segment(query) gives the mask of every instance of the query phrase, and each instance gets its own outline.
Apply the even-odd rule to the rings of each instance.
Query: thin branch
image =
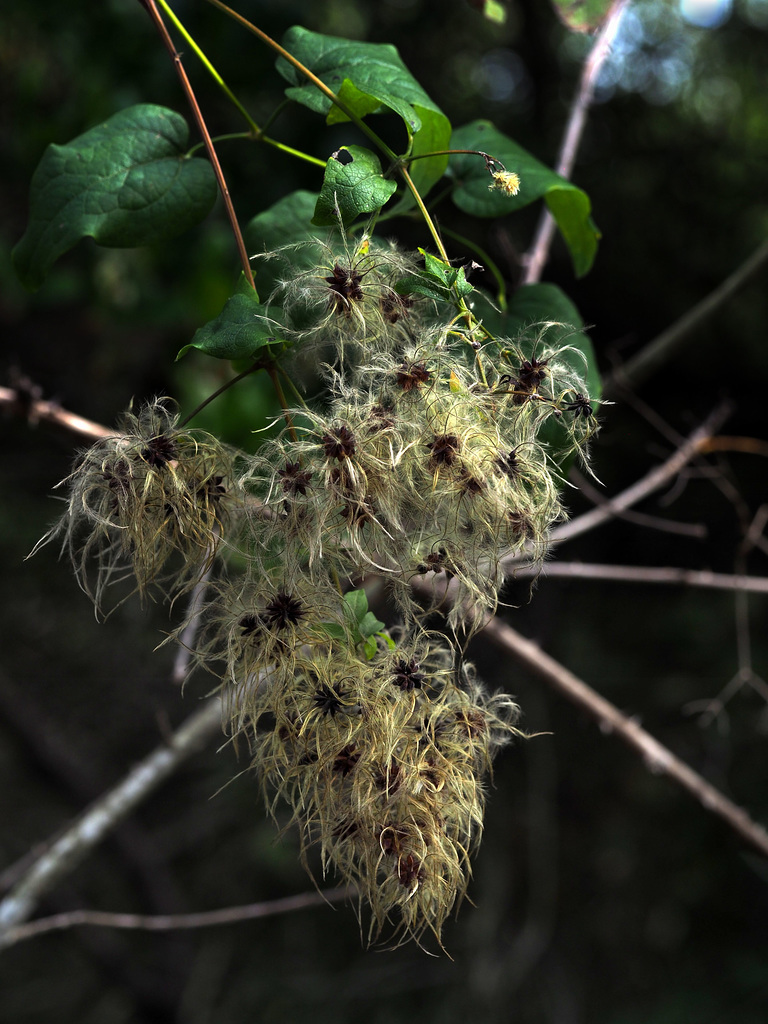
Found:
[[[743,543],[743,556],[756,547],[764,553],[768,553],[768,547],[764,533],[765,527],[768,522],[768,503],[760,506],[754,516],[745,536]]]
[[[159,747],[132,770],[123,780],[92,804],[34,863],[30,869],[0,904],[0,948],[8,942],[8,933],[32,914],[40,898],[64,876],[76,868],[102,839],[182,763],[221,730],[221,702],[213,698],[188,719]]]
[[[721,452],[735,452],[768,457],[768,441],[750,437],[726,436],[719,436],[709,440],[702,448],[702,453]]]
[[[261,364],[258,359],[249,367],[227,381],[204,399],[180,422],[179,426],[184,427],[214,400],[238,382],[261,368]]]
[[[603,384],[603,397],[613,397],[622,387],[627,388],[635,387],[646,379],[661,365],[683,347],[697,329],[717,308],[725,303],[752,279],[768,260],[768,240],[757,247],[749,257],[713,291],[654,339],[623,365],[610,374]]]
[[[700,570],[691,570],[673,567],[645,567],[597,564],[574,562],[551,562],[540,567],[526,566],[515,570],[515,578],[538,577],[602,580],[629,583],[661,584],[756,593],[768,593],[768,578],[729,574],[723,574]]]
[[[768,858],[768,832],[743,810],[631,719],[533,643],[497,619],[492,619],[482,634],[509,654],[513,656],[529,670],[581,708],[597,721],[602,732],[609,733],[614,732],[631,747],[640,753],[649,772],[668,776],[698,800],[704,808],[720,817],[743,839]]]
[[[616,0],[612,8],[595,39],[594,44],[583,67],[578,89],[573,100],[556,167],[557,173],[566,178],[570,177],[586,123],[588,111],[593,99],[595,86],[599,73],[608,57],[622,17],[631,0]],[[556,224],[549,211],[544,210],[529,254],[524,258],[525,270],[522,280],[523,285],[539,282],[550,249]]]
[[[328,890],[304,893],[254,904],[224,908],[212,911],[185,914],[165,915],[143,915],[86,910],[71,911],[36,920],[12,929],[4,940],[7,946],[47,933],[85,925],[130,930],[163,931],[203,928],[259,919],[342,901],[356,894],[353,890],[343,887]]]

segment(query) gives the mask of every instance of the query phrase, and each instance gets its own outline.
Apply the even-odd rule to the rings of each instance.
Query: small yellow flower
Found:
[[[520,179],[518,174],[504,170],[492,171],[492,181],[489,186],[489,190],[498,190],[509,196],[514,196],[518,194],[520,187]]]

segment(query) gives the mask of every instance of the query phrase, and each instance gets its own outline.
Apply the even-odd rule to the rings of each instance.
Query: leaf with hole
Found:
[[[316,206],[312,223],[319,226],[338,226],[339,221],[346,226],[361,214],[373,212],[385,204],[396,190],[396,183],[383,177],[379,160],[370,150],[356,146],[345,146],[332,155],[326,166],[323,185]]]
[[[392,111],[402,119],[409,138],[409,156],[447,149],[451,131],[451,123],[407,69],[394,46],[350,40],[315,33],[295,26],[284,37],[283,46],[336,94],[350,112],[361,118],[377,112]],[[325,116],[330,124],[349,120],[349,114],[307,80],[297,68],[281,58],[276,65],[280,73],[290,84],[286,91],[288,97]],[[411,165],[411,177],[423,197],[443,175],[447,164],[447,156],[421,158]]]

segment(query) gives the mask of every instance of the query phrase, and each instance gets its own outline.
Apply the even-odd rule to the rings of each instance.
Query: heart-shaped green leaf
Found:
[[[577,276],[583,276],[591,267],[596,254],[599,234],[590,216],[591,204],[585,193],[543,164],[487,121],[476,121],[456,130],[451,139],[451,148],[478,150],[485,152],[520,177],[520,187],[517,195],[508,195],[490,188],[492,181],[482,157],[465,154],[450,157],[449,169],[456,181],[452,199],[460,209],[475,216],[496,218],[518,210],[541,198],[545,200],[569,248]]]
[[[340,220],[345,226],[362,213],[371,213],[384,205],[396,190],[396,182],[383,178],[380,160],[369,150],[356,146],[345,146],[331,156],[326,165],[323,186],[317,202],[312,223],[319,226],[338,225]]]
[[[533,325],[548,323],[553,325],[547,332],[546,339],[549,344],[569,346],[584,355],[584,361],[574,352],[565,351],[561,358],[584,378],[589,395],[596,400],[601,395],[601,381],[594,349],[590,337],[584,330],[583,320],[576,306],[558,286],[551,283],[539,283],[521,287],[515,293],[508,307],[506,331],[512,336],[523,333]]]
[[[185,156],[189,130],[184,118],[167,108],[146,104],[127,108],[63,146],[49,145],[32,179],[28,228],[12,254],[17,272],[26,287],[39,287],[53,263],[84,237],[92,237],[98,244],[113,247],[132,247],[156,243],[176,235],[202,220],[212,208],[217,192],[216,178],[208,161]]]
[[[177,359],[181,358],[190,348],[195,348],[215,358],[230,360],[252,360],[256,358],[260,350],[268,346],[285,344],[281,323],[278,319],[279,311],[260,303],[256,292],[241,281],[240,290],[228,299],[219,315],[197,330],[191,342],[178,351]]]
[[[269,297],[285,270],[285,261],[266,258],[258,259],[262,254],[266,257],[288,247],[295,246],[290,252],[290,264],[297,272],[319,262],[322,247],[317,238],[318,233],[311,223],[318,200],[318,194],[300,190],[283,197],[266,210],[252,218],[244,228],[243,236],[249,254],[253,257],[253,266],[257,285],[262,296]]]
[[[547,328],[544,336],[547,347],[565,347],[558,355],[558,361],[567,365],[585,381],[585,389],[591,400],[600,399],[601,383],[595,352],[590,338],[584,329],[582,317],[574,304],[559,287],[551,283],[540,283],[521,287],[515,292],[506,312],[498,311],[479,288],[475,290],[471,306],[474,313],[498,340],[498,347],[487,346],[487,356],[492,358],[508,346],[506,339],[514,339],[527,357],[539,349],[538,342],[544,324]],[[553,458],[560,471],[565,474],[574,458],[572,439],[562,421],[551,417],[541,428],[539,438],[548,445]]]
[[[402,118],[410,139],[410,156],[448,148],[451,129],[450,122],[407,69],[394,46],[356,41],[314,33],[295,26],[283,38],[283,46],[328,86],[358,118],[387,108]],[[313,85],[292,65],[279,58],[277,68],[290,85],[285,94],[315,111],[325,115],[330,123],[349,120],[348,115]],[[442,176],[447,164],[447,156],[420,159],[412,164],[411,176],[423,197]]]

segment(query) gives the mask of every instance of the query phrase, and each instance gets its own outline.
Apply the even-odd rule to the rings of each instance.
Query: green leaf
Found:
[[[396,190],[396,183],[384,178],[381,172],[381,165],[376,155],[369,150],[356,146],[345,146],[332,155],[326,166],[323,186],[317,202],[312,223],[319,226],[337,225],[340,219],[345,226],[361,214],[373,212],[385,204]]]
[[[368,610],[368,603],[367,596],[364,590],[360,589],[345,593],[343,599],[347,611],[358,635],[358,640],[372,636],[378,631],[384,628],[385,624],[377,619],[373,613]]]
[[[358,627],[362,636],[366,638],[373,636],[383,629],[385,624],[376,618],[372,612],[368,611],[362,619],[358,622]]]
[[[283,46],[319,78],[359,117],[386,110],[394,111],[403,121],[411,143],[410,156],[448,148],[451,130],[450,122],[407,69],[394,46],[356,41],[314,33],[295,26],[283,38]],[[329,124],[349,120],[349,116],[315,87],[292,65],[280,58],[276,65],[280,73],[290,84],[285,95],[326,116]],[[411,176],[422,197],[444,175],[448,157],[422,158],[412,164]]]
[[[285,344],[285,339],[281,335],[281,323],[276,319],[277,311],[259,302],[257,293],[247,285],[229,298],[218,316],[197,330],[191,342],[180,350],[176,358],[180,358],[191,348],[197,349],[215,358],[230,360],[255,359],[260,350],[274,344]]]
[[[600,234],[591,217],[591,204],[586,192],[571,186],[567,188],[559,187],[550,188],[545,195],[545,201],[570,251],[577,278],[584,275],[591,269],[595,257]]]
[[[315,237],[316,233],[312,227],[311,220],[318,197],[316,193],[298,190],[283,197],[266,210],[253,217],[244,228],[243,235],[249,253],[254,254],[274,251],[283,246],[303,241]]]
[[[513,338],[520,344],[525,355],[530,356],[534,351],[541,333],[542,325],[547,325],[545,337],[547,346],[569,346],[572,351],[563,351],[558,358],[569,366],[584,379],[587,392],[592,400],[599,399],[601,392],[601,384],[595,352],[578,309],[559,287],[550,283],[539,283],[518,288],[505,313],[495,309],[482,291],[475,290],[472,306],[473,311],[487,329],[499,339],[498,350],[505,348],[505,338]],[[565,474],[574,458],[571,441],[564,423],[551,417],[542,427],[538,437],[550,447],[551,454],[561,473]],[[489,347],[489,355],[494,351]]]
[[[453,269],[449,264],[422,249],[418,249],[424,258],[425,264],[425,274],[439,281],[444,285],[449,286],[451,282],[451,272]]]
[[[409,156],[413,157],[449,148],[452,128],[449,120],[442,113],[429,111],[416,106],[421,116],[422,124],[421,130],[414,134]],[[412,162],[409,167],[410,177],[423,199],[435,183],[442,178],[448,165],[448,156],[436,156],[434,157],[425,157]],[[408,191],[404,197],[409,206],[416,202]]]
[[[365,655],[368,660],[372,660],[375,656],[378,649],[378,645],[375,636],[371,636],[364,640],[363,648]]]
[[[217,192],[216,178],[207,160],[185,157],[189,131],[186,121],[177,112],[145,103],[120,112],[65,145],[49,145],[31,180],[29,227],[12,254],[17,272],[26,287],[38,287],[55,261],[84,237],[92,237],[100,246],[129,247],[152,244],[173,237],[202,220],[212,208]]]
[[[564,352],[561,358],[577,372],[584,377],[589,395],[595,400],[601,395],[601,381],[594,349],[589,335],[585,332],[582,318],[576,306],[558,286],[550,283],[540,283],[521,287],[514,295],[508,307],[506,331],[513,336],[518,333],[530,332],[531,326],[547,323],[553,324],[547,332],[546,338],[548,343],[556,345],[568,345],[582,353],[586,361],[582,361],[574,352]]]
[[[333,622],[322,622],[319,625],[322,630],[330,639],[337,640],[345,640],[347,637],[347,633],[343,626],[339,623]]]
[[[343,599],[346,609],[353,623],[357,626],[362,620],[368,612],[368,603],[367,596],[364,590],[358,589],[344,594]]]
[[[451,298],[450,289],[425,273],[414,275],[405,275],[396,283],[395,289],[398,294],[405,295],[417,294],[441,302],[448,302]]]
[[[299,271],[319,263],[322,245],[316,240],[318,232],[311,224],[318,198],[316,193],[300,190],[283,197],[266,210],[252,218],[243,230],[243,236],[248,253],[257,258],[261,254],[270,254],[288,246],[297,246],[290,254],[290,261],[293,268]],[[284,265],[279,260],[253,259],[253,267],[261,294],[267,297],[271,294],[284,270]]]
[[[386,644],[389,650],[391,651],[396,649],[397,645],[394,639],[386,631],[382,631],[377,633],[376,632],[376,636],[383,640]]]
[[[345,593],[343,599],[348,625],[346,630],[340,623],[326,622],[320,624],[324,633],[331,639],[351,641],[352,647],[362,646],[366,659],[371,660],[378,651],[377,637],[382,638],[390,649],[394,649],[396,643],[383,631],[384,625],[368,609],[367,595],[364,590],[356,590]]]
[[[337,92],[338,97],[351,112],[362,118],[379,110],[384,106],[398,114],[405,123],[410,135],[421,131],[422,123],[414,107],[394,95],[381,92],[377,95],[371,95],[359,89],[351,79],[346,78]],[[350,117],[341,107],[332,104],[326,119],[329,125],[349,122]]]
[[[464,154],[450,157],[449,170],[457,182],[452,198],[460,209],[475,216],[496,218],[518,210],[541,198],[545,200],[568,246],[577,277],[588,273],[595,258],[599,234],[590,216],[591,206],[588,195],[539,161],[516,143],[500,132],[489,121],[476,121],[455,131],[451,140],[451,148],[481,150],[503,164],[507,170],[519,174],[521,184],[518,194],[511,197],[489,187],[491,180],[482,157]]]
[[[419,249],[425,260],[425,269],[417,274],[403,276],[395,286],[397,293],[405,295],[415,293],[420,294],[438,301],[455,301],[456,296],[464,298],[474,291],[473,287],[466,279],[464,267],[455,268],[429,253]]]

